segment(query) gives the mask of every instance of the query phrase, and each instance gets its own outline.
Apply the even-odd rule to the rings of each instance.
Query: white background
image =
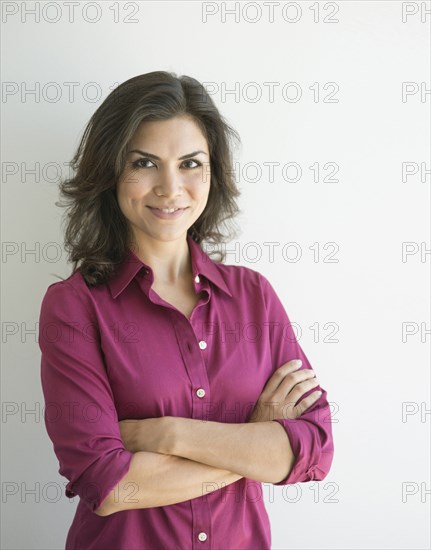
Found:
[[[235,3],[167,2],[131,2],[127,4],[80,2],[70,22],[68,8],[63,2],[4,2],[2,9],[3,32],[2,167],[2,549],[62,548],[79,498],[69,501],[62,493],[67,480],[58,474],[58,462],[44,428],[37,326],[40,303],[48,285],[72,271],[62,247],[61,209],[53,204],[58,198],[55,167],[63,167],[63,177],[90,115],[117,84],[139,74],[159,69],[190,75],[205,83],[222,114],[240,133],[243,145],[237,152],[241,215],[237,221],[242,232],[226,262],[246,265],[266,275],[281,297],[292,322],[300,326],[300,342],[332,404],[335,453],[332,470],[324,481],[279,488],[264,484],[264,494],[271,521],[274,549],[429,549],[429,393],[429,265],[429,175],[419,171],[429,169],[430,55],[430,2],[364,1],[272,3],[273,21],[268,3],[237,2],[236,15],[223,14],[223,8],[235,9]],[[294,182],[295,170],[281,171],[287,162],[299,164],[302,176]],[[336,181],[322,181],[329,174],[328,161],[337,165]],[[337,85],[336,102],[327,102],[329,81]],[[402,163],[419,172],[402,180]],[[316,182],[309,167],[317,163],[321,171]],[[268,163],[279,163],[270,182]],[[415,93],[402,97],[403,81]],[[279,243],[271,259],[267,242]],[[67,82],[77,83],[72,98]],[[309,88],[318,82],[319,98]],[[26,9],[40,13],[39,23]],[[403,242],[411,252],[403,259]],[[302,96],[294,102],[295,93],[292,82]],[[276,83],[271,99],[269,83]],[[222,92],[237,89],[238,95]]]

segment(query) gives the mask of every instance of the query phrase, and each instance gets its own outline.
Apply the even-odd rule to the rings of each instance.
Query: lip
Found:
[[[173,220],[178,218],[183,214],[187,207],[183,208],[179,208],[176,212],[172,213],[168,213],[164,212],[160,209],[149,206],[148,207],[153,214],[160,219],[169,220]]]
[[[148,205],[149,208],[156,209],[173,209],[171,208],[180,209],[184,209],[188,207],[170,206],[153,207]]]

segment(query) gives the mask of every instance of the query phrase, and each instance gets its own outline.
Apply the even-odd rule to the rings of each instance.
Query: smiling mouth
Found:
[[[166,220],[173,219],[171,220],[181,217],[184,211],[190,207],[181,208],[177,208],[167,209],[156,208],[148,206],[148,208],[152,211],[153,215],[160,219],[164,219]]]
[[[186,208],[164,208],[148,207],[155,210],[158,210],[165,213],[171,213],[175,212],[179,210],[183,210]]]

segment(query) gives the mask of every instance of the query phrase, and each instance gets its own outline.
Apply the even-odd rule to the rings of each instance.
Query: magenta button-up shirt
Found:
[[[118,423],[122,419],[173,416],[229,423],[246,423],[266,382],[277,368],[292,359],[301,359],[305,368],[312,368],[296,338],[280,299],[266,278],[255,270],[243,266],[227,265],[212,260],[200,245],[187,236],[191,258],[195,289],[201,296],[189,319],[152,290],[153,271],[130,250],[109,283],[88,288],[79,271],[65,280],[51,284],[44,295],[40,313],[39,342],[41,353],[41,379],[45,402],[45,425],[59,463],[59,473],[68,479],[65,493],[67,497],[79,496],[79,502],[66,540],[66,550],[191,550],[271,549],[270,523],[264,503],[262,483],[244,478],[200,497],[167,506],[122,511],[103,517],[94,513],[106,496],[127,473],[133,454],[123,446]],[[281,485],[325,479],[332,463],[333,445],[330,413],[326,390],[318,386],[323,393],[316,403],[295,420],[273,419],[283,425],[297,460],[288,477],[274,485]]]

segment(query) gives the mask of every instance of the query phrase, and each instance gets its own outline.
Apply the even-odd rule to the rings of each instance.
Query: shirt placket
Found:
[[[197,292],[207,290],[196,305],[191,316],[190,320],[178,312],[176,316],[175,330],[183,358],[192,386],[191,405],[190,417],[194,419],[206,420],[208,408],[205,403],[211,403],[211,393],[205,359],[205,355],[209,352],[208,343],[205,339],[201,339],[197,336],[198,332],[197,328],[205,314],[204,310],[208,305],[211,294],[211,290],[207,281],[203,281],[197,274],[194,280]],[[213,538],[210,509],[206,494],[191,500],[192,518],[192,549],[213,550]]]
[[[192,386],[190,418],[201,420],[207,419],[209,407],[211,400],[211,393],[204,355],[209,352],[207,340],[199,338],[197,328],[205,315],[204,309],[208,306],[212,291],[207,280],[203,280],[197,273],[194,279],[196,292],[207,291],[203,294],[193,310],[190,320],[174,307],[154,295],[149,296],[150,300],[169,309],[179,348]],[[192,550],[212,550],[214,546],[210,510],[207,496],[203,495],[190,500],[192,513]]]

